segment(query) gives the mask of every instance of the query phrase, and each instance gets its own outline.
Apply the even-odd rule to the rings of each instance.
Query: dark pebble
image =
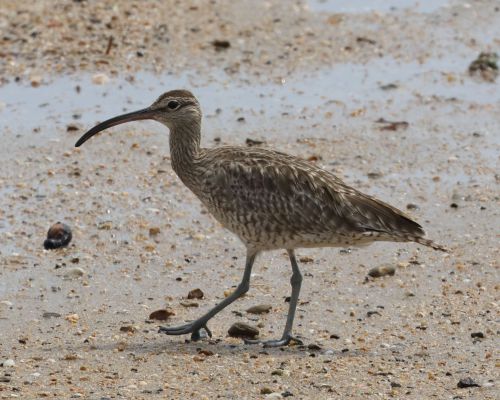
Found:
[[[71,230],[69,226],[60,222],[58,222],[51,226],[47,233],[47,238],[44,242],[44,249],[55,249],[67,246],[70,242],[72,238],[72,234]]]
[[[472,378],[468,377],[467,378],[459,379],[461,380],[457,383],[457,387],[460,388],[481,387],[480,386],[480,385],[475,382]]]
[[[369,172],[368,174],[367,172],[367,177],[371,179],[378,179],[382,177],[382,174],[378,172]]]
[[[57,318],[61,317],[61,314],[54,312],[44,312],[42,316],[44,317],[42,318],[48,318],[46,319],[53,318]]]
[[[388,83],[390,84],[387,84],[379,86],[380,89],[383,90],[393,90],[398,88],[399,87],[398,85],[393,83]]]
[[[201,289],[197,288],[192,290],[188,293],[187,299],[203,299],[204,295],[203,291]]]
[[[191,302],[185,301],[181,301],[179,304],[183,306],[183,307],[190,308],[192,307],[193,308],[199,307],[199,303],[192,301]]]
[[[485,336],[483,332],[475,332],[471,333],[471,338],[478,338],[482,339],[486,337]]]
[[[259,330],[256,328],[247,324],[240,322],[236,322],[229,328],[228,332],[229,336],[233,337],[248,338],[253,338],[259,335]]]
[[[287,390],[287,391],[281,393],[281,396],[284,398],[288,397],[292,397],[293,396],[293,392],[292,394],[291,392]]]
[[[377,278],[389,275],[392,276],[395,274],[395,268],[391,266],[380,266],[378,267],[372,268],[368,273],[368,275],[374,278]]]
[[[263,387],[262,389],[261,387],[260,394],[264,394],[264,395],[273,393],[272,389],[271,389],[268,387]]]
[[[162,321],[166,320],[171,316],[176,314],[171,310],[165,309],[161,309],[153,312],[149,315],[149,319],[152,320],[158,320]]]
[[[66,128],[67,133],[68,132],[77,131],[80,129],[77,125],[73,124],[68,124]]]
[[[393,388],[400,388],[401,386],[402,385],[396,382],[392,382],[390,384],[392,389]]]
[[[367,313],[367,317],[371,317],[373,315],[377,315],[381,316],[380,312],[376,311],[368,311]]]
[[[130,325],[125,325],[127,326],[121,326],[120,328],[120,332],[130,333],[134,333],[136,332],[136,328]]]
[[[417,205],[413,203],[408,203],[406,206],[407,209],[410,210],[417,210],[419,209],[418,205]]]
[[[247,138],[245,142],[247,146],[251,147],[252,146],[260,145],[266,142],[259,140],[258,140]]]
[[[330,337],[332,339],[340,339],[340,336],[336,334],[331,334]]]
[[[216,50],[221,50],[228,49],[231,45],[229,41],[227,40],[214,40],[212,43]]]

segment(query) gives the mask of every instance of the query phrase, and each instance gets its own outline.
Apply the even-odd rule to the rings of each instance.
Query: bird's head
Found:
[[[162,123],[172,130],[177,126],[188,127],[193,126],[199,129],[201,118],[201,111],[199,103],[192,93],[186,90],[173,90],[163,94],[149,107],[112,118],[100,123],[88,131],[76,142],[75,147],[79,147],[94,135],[108,128],[128,122],[140,120],[155,120]]]

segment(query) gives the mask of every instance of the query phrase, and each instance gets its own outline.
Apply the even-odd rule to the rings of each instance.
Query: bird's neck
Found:
[[[174,125],[170,127],[170,137],[169,141],[170,145],[171,163],[173,168],[176,173],[186,185],[191,188],[192,185],[195,184],[195,164],[200,152],[201,124],[200,122],[196,122],[188,127],[184,126],[178,126]]]

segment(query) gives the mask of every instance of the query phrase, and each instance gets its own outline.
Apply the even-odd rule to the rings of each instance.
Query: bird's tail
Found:
[[[451,252],[447,248],[439,244],[438,244],[431,240],[420,237],[409,237],[408,240],[416,242],[425,246],[433,248],[433,249],[445,252]]]

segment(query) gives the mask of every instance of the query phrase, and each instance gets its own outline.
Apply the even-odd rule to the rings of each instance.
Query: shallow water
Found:
[[[225,111],[219,116],[222,122],[234,121],[234,116],[244,110],[271,118],[288,113],[305,113],[304,109],[329,108],[333,103],[347,108],[365,106],[372,102],[394,101],[390,108],[395,112],[402,110],[417,97],[439,97],[446,100],[482,104],[493,104],[500,101],[500,92],[495,85],[470,78],[465,72],[471,59],[457,58],[429,59],[422,63],[414,62],[402,62],[389,58],[383,58],[365,65],[352,63],[335,65],[330,68],[304,74],[289,75],[278,82],[270,82],[266,84],[249,84],[222,76],[216,77],[208,81],[186,75],[182,76],[165,76],[142,72],[135,75],[132,83],[121,77],[112,78],[105,86],[92,84],[90,75],[58,77],[37,88],[17,83],[9,83],[1,88],[0,101],[3,105],[0,115],[0,129],[23,133],[35,128],[54,129],[53,139],[57,137],[56,129],[64,128],[63,124],[78,123],[87,128],[98,121],[118,114],[147,106],[162,92],[176,88],[190,88],[200,100],[206,116],[214,116],[221,110]],[[393,90],[382,90],[381,85],[396,84]]]
[[[309,0],[308,2],[311,9],[317,12],[342,13],[351,13],[380,12],[385,13],[394,11],[409,10],[417,12],[430,13],[442,7],[448,6],[453,1],[449,0]]]

